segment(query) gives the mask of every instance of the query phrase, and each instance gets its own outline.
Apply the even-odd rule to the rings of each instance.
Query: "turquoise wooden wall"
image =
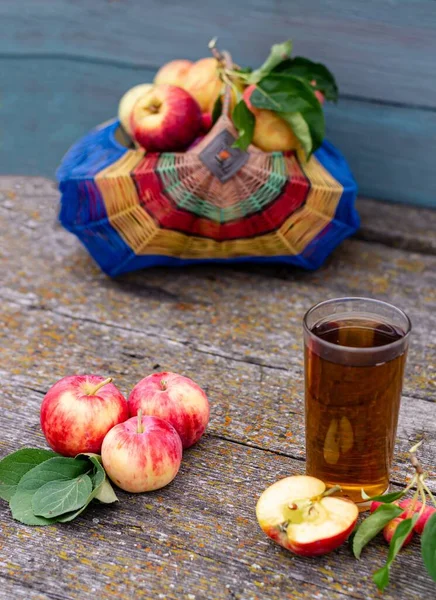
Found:
[[[434,155],[436,150],[436,0],[187,0],[177,2],[172,0],[0,0],[0,173],[52,176],[61,157],[70,144],[94,125],[115,115],[119,98],[126,89],[139,82],[151,80],[157,67],[176,57],[195,59],[208,55],[207,42],[214,36],[219,36],[219,45],[230,50],[239,64],[260,64],[274,41],[293,38],[295,52],[326,63],[337,76],[342,99],[337,105],[327,107],[328,136],[347,156],[363,194],[378,198],[436,207],[436,172]]]

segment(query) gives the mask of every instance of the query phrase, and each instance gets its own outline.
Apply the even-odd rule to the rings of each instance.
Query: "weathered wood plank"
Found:
[[[356,574],[356,563],[347,544],[332,554],[321,557],[315,561],[292,556],[267,540],[259,530],[254,515],[255,502],[264,488],[281,477],[302,472],[303,464],[288,458],[226,442],[207,435],[197,446],[186,452],[180,473],[169,487],[154,493],[135,495],[119,492],[120,502],[117,506],[92,508],[83,518],[70,525],[37,529],[27,528],[11,522],[4,502],[0,506],[0,514],[3,525],[3,545],[0,549],[0,569],[4,568],[4,556],[9,554],[8,569],[11,576],[36,589],[68,598],[86,600],[98,596],[123,600],[131,597],[158,598],[161,593],[165,598],[264,599],[284,598],[293,600],[311,598],[344,600],[348,598],[378,598],[370,577],[386,554],[384,541],[377,541],[368,548]],[[420,563],[419,545],[415,541],[400,557],[393,574],[393,583],[385,595],[387,600],[397,598],[400,591],[405,600],[430,593],[433,585]],[[20,434],[26,436],[26,443],[41,443],[41,434],[26,420],[20,424],[12,415],[1,419],[9,428],[7,450]],[[413,571],[414,577],[410,579],[406,566]]]
[[[4,0],[0,6],[0,52],[12,55],[80,56],[92,59],[155,67],[178,56],[193,59],[208,55],[207,42],[217,35],[221,45],[233,52],[238,63],[256,66],[263,62],[272,43],[282,39],[293,38],[296,53],[327,63],[336,74],[343,94],[397,103],[436,107],[436,83],[429,74],[433,72],[436,49],[436,16],[433,0],[409,0],[392,3],[381,0],[356,0],[352,3],[333,0],[327,5],[320,0],[299,0],[292,3],[255,0],[235,3],[230,0],[198,2],[191,0],[182,3],[132,0],[127,5],[122,2],[50,0]]]
[[[61,158],[69,146],[94,126],[116,115],[119,98],[131,86],[142,81],[151,81],[155,71],[100,64],[91,64],[61,59],[3,59],[1,64],[5,84],[2,89],[2,104],[0,112],[7,127],[3,128],[0,149],[0,162],[3,173],[53,176]],[[433,164],[436,124],[436,112],[375,104],[353,99],[342,99],[337,105],[327,106],[328,137],[342,150],[353,170],[362,194],[378,198],[436,207],[436,174]],[[34,148],[43,148],[44,152],[36,152]]]
[[[156,370],[168,370],[184,373],[197,381],[206,391],[212,404],[212,413],[209,431],[219,437],[256,447],[271,450],[302,460],[305,456],[303,391],[304,387],[302,365],[290,363],[283,370],[221,356],[197,349],[193,345],[159,337],[145,328],[141,331],[67,318],[58,314],[21,304],[4,303],[0,340],[5,350],[0,356],[5,366],[0,371],[6,398],[2,409],[12,415],[15,409],[13,389],[17,388],[26,400],[26,407],[37,424],[39,416],[39,407],[45,392],[60,377],[79,372],[94,372],[112,376],[126,396],[138,380]],[[422,454],[422,462],[425,469],[434,472],[433,462],[436,451],[436,403],[405,395],[402,400],[392,482],[403,482],[411,475],[407,451],[411,445],[423,437],[427,439]],[[411,369],[416,365],[416,358],[411,356]],[[23,347],[22,339],[29,340]]]
[[[436,254],[436,211],[408,206],[394,206],[367,198],[358,198],[357,207],[361,217],[361,228],[356,236],[367,241],[379,242],[386,245],[416,252],[420,252],[428,254]]]
[[[46,389],[58,377],[76,371],[112,372],[124,392],[153,368],[184,371],[206,389],[213,405],[210,429],[199,445],[186,452],[181,472],[170,486],[153,494],[133,496],[120,492],[120,505],[93,510],[74,524],[35,530],[14,524],[4,503],[0,504],[0,598],[65,599],[111,598],[226,599],[370,599],[379,597],[369,575],[380,566],[387,552],[383,542],[372,544],[358,568],[347,546],[315,561],[291,556],[268,541],[259,530],[254,518],[254,505],[263,488],[284,475],[303,472],[301,317],[306,306],[328,295],[368,292],[396,301],[409,311],[417,325],[410,353],[408,385],[402,407],[393,482],[405,480],[406,447],[424,433],[428,438],[422,454],[424,465],[431,470],[436,438],[433,375],[434,344],[430,331],[435,324],[435,258],[360,241],[347,242],[318,273],[308,274],[286,269],[205,267],[180,270],[161,269],[133,274],[113,282],[100,273],[73,237],[54,225],[58,197],[52,182],[42,179],[0,178],[1,321],[0,336],[0,376],[3,384],[0,399],[0,457],[22,445],[44,446],[38,420],[39,405]],[[434,588],[422,566],[416,541],[400,557],[386,599],[428,597]]]

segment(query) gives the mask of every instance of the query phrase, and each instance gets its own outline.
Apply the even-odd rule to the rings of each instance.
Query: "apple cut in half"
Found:
[[[356,505],[349,500],[329,495],[325,485],[321,480],[310,476],[291,476],[278,481],[266,489],[259,498],[256,508],[256,515],[260,526],[266,535],[285,548],[298,555],[305,556],[313,556],[327,553],[335,549],[345,542],[355,527],[359,513]]]

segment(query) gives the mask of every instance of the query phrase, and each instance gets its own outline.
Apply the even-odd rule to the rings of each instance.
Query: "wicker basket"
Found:
[[[231,261],[280,262],[311,269],[319,267],[328,255],[342,240],[355,232],[360,222],[355,207],[356,185],[343,157],[327,140],[307,163],[295,152],[264,153],[251,145],[247,153],[231,147],[237,133],[228,115],[230,94],[227,90],[223,104],[223,113],[211,130],[199,144],[184,153],[146,153],[123,143],[119,122],[113,121],[92,131],[73,146],[64,157],[57,174],[62,195],[60,217],[62,225],[79,238],[102,269],[111,276],[154,265],[184,265],[193,263]]]

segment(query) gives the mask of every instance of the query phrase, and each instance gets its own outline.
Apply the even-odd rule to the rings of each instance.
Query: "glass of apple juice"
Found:
[[[340,485],[344,496],[359,504],[361,509],[366,509],[361,490],[369,496],[382,494],[389,489],[389,479],[395,441],[406,357],[411,326],[410,320],[404,312],[390,304],[372,299],[351,297],[328,300],[312,307],[303,319],[305,360],[305,420],[307,473],[322,480],[328,485]]]

